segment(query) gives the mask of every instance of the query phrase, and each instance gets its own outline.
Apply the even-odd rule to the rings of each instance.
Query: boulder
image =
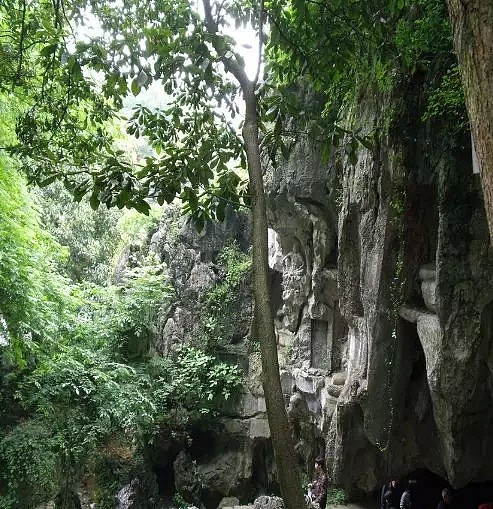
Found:
[[[240,505],[240,502],[238,498],[234,497],[223,497],[219,503],[218,508],[218,509],[222,509],[222,508],[238,506]]]
[[[253,509],[284,509],[284,504],[282,498],[275,496],[261,496],[254,500]]]

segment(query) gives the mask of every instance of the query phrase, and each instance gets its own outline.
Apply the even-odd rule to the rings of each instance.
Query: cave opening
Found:
[[[338,255],[339,255],[338,250],[337,242],[334,242],[334,243],[330,251],[326,254],[324,262],[324,268],[329,269],[337,269]]]
[[[493,505],[493,480],[487,480],[489,481],[472,482],[457,490],[457,496],[458,506],[462,507],[465,509],[478,509],[480,505],[485,504]]]
[[[175,478],[174,463],[182,447],[179,442],[172,440],[163,438],[163,441],[154,448],[149,458],[152,471],[155,476],[159,494],[162,498],[171,498],[175,492]]]
[[[252,500],[262,494],[280,494],[280,488],[277,481],[274,476],[274,455],[271,439],[256,439],[253,445],[251,486],[252,492],[251,496]]]
[[[197,429],[192,432],[192,439],[190,449],[189,447],[189,452],[192,458],[199,463],[206,463],[212,460],[218,451],[223,451],[223,445],[219,442],[217,434],[213,431],[209,430]]]
[[[176,458],[176,454],[173,458],[168,456],[161,458],[153,464],[152,469],[155,476],[158,487],[159,495],[167,498],[172,497],[175,491],[175,477],[173,463]]]
[[[416,426],[424,427],[429,432],[419,434],[416,438],[425,451],[437,444],[436,427],[432,410],[431,398],[428,384],[425,354],[417,331],[416,324],[400,319],[399,324],[399,334],[402,349],[400,363],[398,369],[401,375],[402,387],[407,388],[403,392],[403,400],[397,394],[396,401],[400,401],[399,407],[403,412],[403,419],[408,422],[414,422]]]
[[[411,491],[413,509],[437,509],[439,503],[441,499],[441,493],[444,488],[450,489],[452,493],[453,504],[453,509],[478,509],[481,504],[493,504],[493,481],[472,482],[460,488],[453,489],[446,479],[429,470],[423,468],[419,468],[411,472],[402,479],[400,483],[403,491],[405,486],[409,484]]]
[[[213,509],[217,508],[220,502],[223,497],[221,494],[216,491],[204,489],[201,494],[201,501],[207,509]]]

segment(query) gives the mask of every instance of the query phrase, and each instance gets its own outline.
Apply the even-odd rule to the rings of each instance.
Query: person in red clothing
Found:
[[[328,479],[325,468],[325,460],[321,457],[317,457],[315,461],[315,480],[309,485],[308,498],[311,506],[315,509],[325,509],[327,498]]]

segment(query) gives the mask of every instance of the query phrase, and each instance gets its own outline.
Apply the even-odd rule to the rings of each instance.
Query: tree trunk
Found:
[[[252,200],[252,212],[253,230],[252,234],[253,252],[253,275],[255,306],[255,326],[261,350],[263,378],[262,378],[267,411],[281,492],[286,509],[301,509],[305,506],[298,467],[281,387],[274,322],[268,282],[268,250],[266,205],[259,147],[257,105],[254,82],[244,90],[246,112],[243,133],[247,158]]]
[[[490,233],[490,239],[493,239],[493,0],[447,0],[453,31],[455,49],[458,57],[459,64],[473,139],[479,164],[485,207]]]
[[[255,308],[254,319],[254,329],[261,347],[262,371],[262,380],[271,437],[275,456],[278,478],[284,503],[286,509],[303,509],[305,505],[298,465],[281,387],[273,313],[270,296],[268,276],[268,243],[266,206],[260,155],[258,107],[256,93],[257,82],[260,69],[260,56],[262,45],[262,15],[263,3],[261,2],[259,37],[259,65],[255,79],[251,82],[238,60],[224,55],[222,60],[226,70],[236,78],[244,95],[245,107],[245,120],[243,130],[243,136],[247,160],[252,206],[252,217],[253,277]],[[203,0],[206,29],[213,34],[217,33],[218,29],[212,13],[210,0]],[[222,54],[222,49],[217,47],[218,54]]]

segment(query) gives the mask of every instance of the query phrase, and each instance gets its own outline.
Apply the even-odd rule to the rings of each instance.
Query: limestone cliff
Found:
[[[424,110],[423,83],[416,79],[390,94],[365,94],[348,113],[352,126],[373,142],[371,150],[360,145],[356,165],[351,163],[339,146],[328,165],[322,164],[318,148],[306,140],[299,143],[287,164],[269,177],[270,192],[272,269],[278,274],[277,325],[281,350],[288,347],[291,354],[285,369],[286,390],[295,385],[297,393],[291,398],[302,411],[294,414],[301,453],[309,461],[325,441],[327,458],[334,480],[353,492],[369,492],[387,475],[404,475],[417,468],[425,468],[440,475],[456,486],[492,477],[492,336],[493,262],[478,177],[473,174],[469,136],[448,132],[444,124],[420,121]]]
[[[269,204],[272,299],[275,311],[282,381],[301,465],[309,473],[314,458],[325,451],[332,480],[353,494],[370,492],[387,476],[403,476],[418,468],[426,468],[457,486],[493,477],[493,375],[493,255],[490,247],[478,176],[473,174],[469,135],[448,130],[446,122],[421,121],[425,106],[425,82],[419,76],[386,93],[366,91],[347,112],[348,127],[366,137],[371,148],[358,145],[356,162],[346,155],[345,146],[352,142],[350,136],[334,149],[329,162],[322,162],[320,146],[304,138],[297,143],[288,161],[265,175]],[[202,480],[201,497],[211,507],[223,496],[236,496],[244,503],[258,494],[276,490],[272,453],[261,386],[258,354],[250,341],[248,323],[251,317],[251,294],[247,289],[242,297],[243,314],[236,331],[218,353],[243,366],[247,381],[242,400],[223,422],[222,432],[195,437],[192,447],[179,453],[163,449],[161,471],[172,471],[176,488],[193,493],[191,472]],[[221,278],[216,256],[232,238],[246,251],[249,244],[249,226],[246,217],[229,213],[224,225],[210,225],[200,234],[176,218],[165,218],[151,242],[151,249],[167,263],[178,296],[163,320],[156,352],[163,354],[192,339],[203,310],[203,297]]]
[[[150,240],[150,250],[166,265],[175,294],[172,304],[161,317],[159,334],[154,344],[155,354],[166,355],[183,344],[203,344],[205,333],[212,328],[213,344],[209,346],[219,358],[236,364],[242,368],[246,383],[240,398],[215,428],[193,434],[191,445],[177,444],[170,439],[156,444],[154,468],[160,484],[172,483],[171,491],[175,490],[197,504],[202,503],[215,508],[223,497],[234,496],[245,502],[253,500],[258,493],[266,493],[278,490],[274,476],[273,456],[263,394],[260,379],[260,361],[257,349],[250,339],[250,330],[253,308],[249,276],[245,279],[244,284],[233,290],[238,293],[232,307],[225,304],[212,313],[207,307],[207,295],[226,279],[220,253],[233,243],[246,254],[250,249],[250,223],[247,215],[228,210],[224,223],[208,223],[201,233],[187,222],[178,209],[166,210],[158,229]]]

